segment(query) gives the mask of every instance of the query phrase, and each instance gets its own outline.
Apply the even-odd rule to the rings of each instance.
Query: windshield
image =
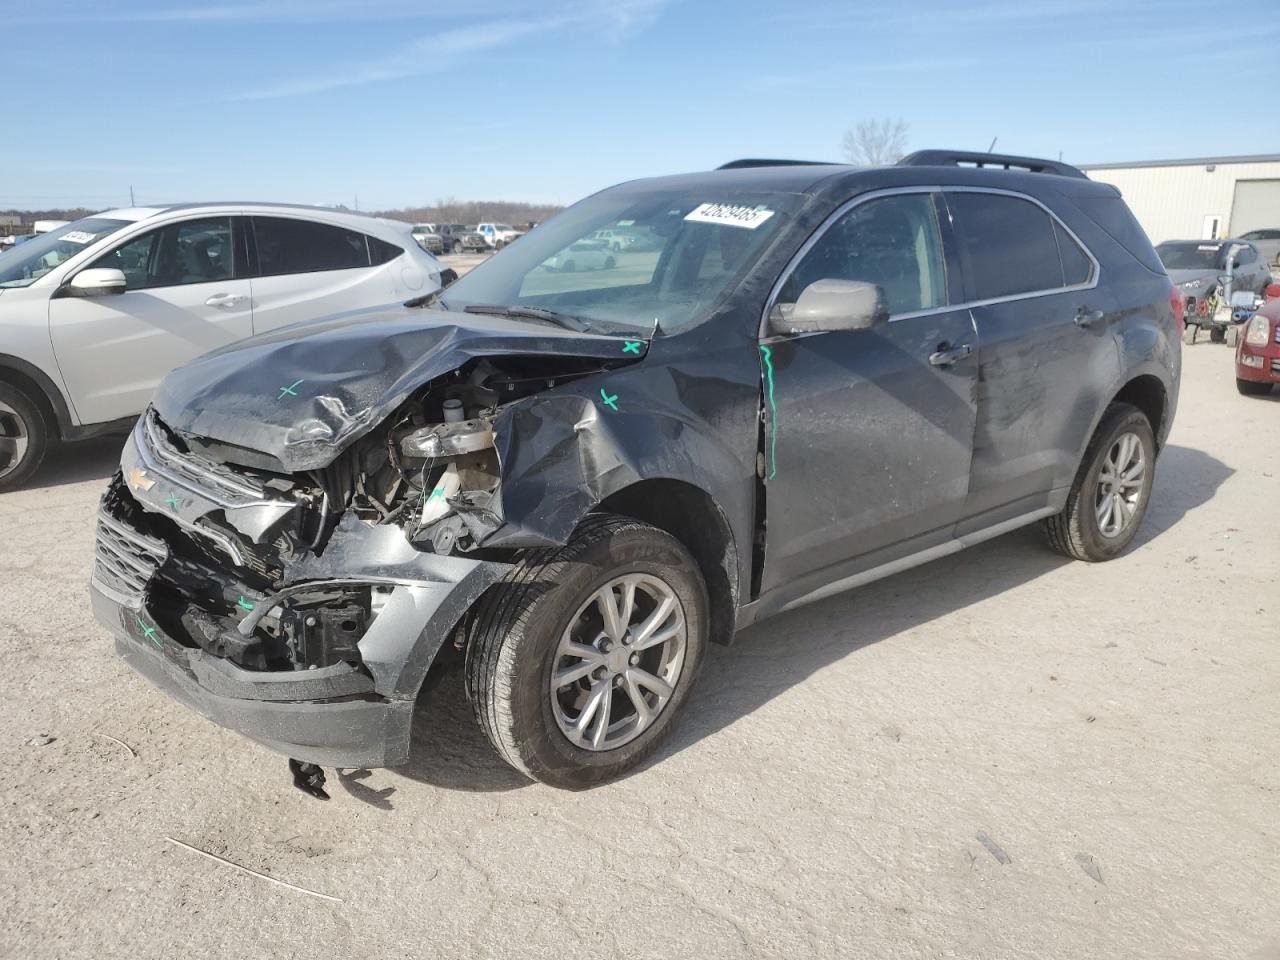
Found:
[[[1215,243],[1162,243],[1155,250],[1166,270],[1215,270],[1220,268],[1224,254],[1222,245]]]
[[[670,334],[702,322],[712,305],[738,282],[803,198],[795,194],[702,187],[638,190],[631,188],[609,191],[585,199],[471,271],[444,291],[443,305],[457,311],[472,305],[530,307],[571,317],[600,332],[649,332],[656,326]]]
[[[66,225],[30,240],[0,255],[0,287],[26,287],[100,239],[129,225],[130,221],[101,218],[86,218]]]

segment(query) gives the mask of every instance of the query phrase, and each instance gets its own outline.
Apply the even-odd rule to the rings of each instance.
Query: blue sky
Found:
[[[7,7],[1,92],[6,146],[0,154],[0,208],[126,204],[132,184],[139,202],[237,198],[359,205],[363,209],[431,203],[440,198],[568,202],[622,179],[710,167],[740,155],[840,159],[843,132],[861,118],[900,117],[910,124],[910,145],[984,149],[996,135],[999,150],[1086,162],[1280,151],[1273,72],[1280,41],[1280,6],[1273,0],[1239,0],[1229,6],[1186,1],[1022,0],[824,2],[820,0],[572,0],[469,0],[220,0],[184,5],[172,0],[45,0]]]

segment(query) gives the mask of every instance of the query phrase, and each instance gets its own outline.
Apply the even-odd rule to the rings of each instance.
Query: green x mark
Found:
[[[175,512],[177,512],[181,502],[177,496],[172,492],[170,492],[165,501],[171,508]]]
[[[641,351],[642,341],[637,341],[625,340],[622,353],[630,353],[639,355]]]
[[[156,629],[153,627],[148,627],[140,618],[135,616],[138,627],[143,630],[143,635],[159,648],[163,650],[163,646],[156,636]]]
[[[247,601],[242,595],[238,600],[237,605],[240,609],[251,610],[255,607],[251,602]]]
[[[605,389],[601,387],[600,394],[603,402],[617,413],[619,409],[617,405],[618,396],[616,394],[611,396],[607,394]]]
[[[286,395],[298,397],[295,388],[298,387],[305,379],[300,379],[289,386],[280,388],[281,391],[277,399],[283,399]]]

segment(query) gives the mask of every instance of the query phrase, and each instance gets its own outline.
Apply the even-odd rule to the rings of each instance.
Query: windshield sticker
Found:
[[[1220,245],[1212,244],[1207,245],[1199,245],[1197,248],[1198,251],[1216,251],[1220,249]]]
[[[84,244],[93,240],[95,236],[93,232],[79,231],[71,231],[58,238],[61,240],[79,244]]]
[[[618,226],[633,226],[635,222],[634,220],[619,220],[617,223]]]
[[[749,229],[755,229],[773,215],[774,211],[765,208],[715,203],[703,203],[683,218],[688,221],[732,226]]]

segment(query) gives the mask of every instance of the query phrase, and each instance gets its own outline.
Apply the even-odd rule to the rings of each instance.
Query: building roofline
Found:
[[[1280,154],[1260,154],[1258,155],[1243,155],[1161,160],[1149,160],[1129,162],[1090,164],[1077,165],[1079,169],[1086,171],[1097,170],[1183,166],[1280,162]]]

